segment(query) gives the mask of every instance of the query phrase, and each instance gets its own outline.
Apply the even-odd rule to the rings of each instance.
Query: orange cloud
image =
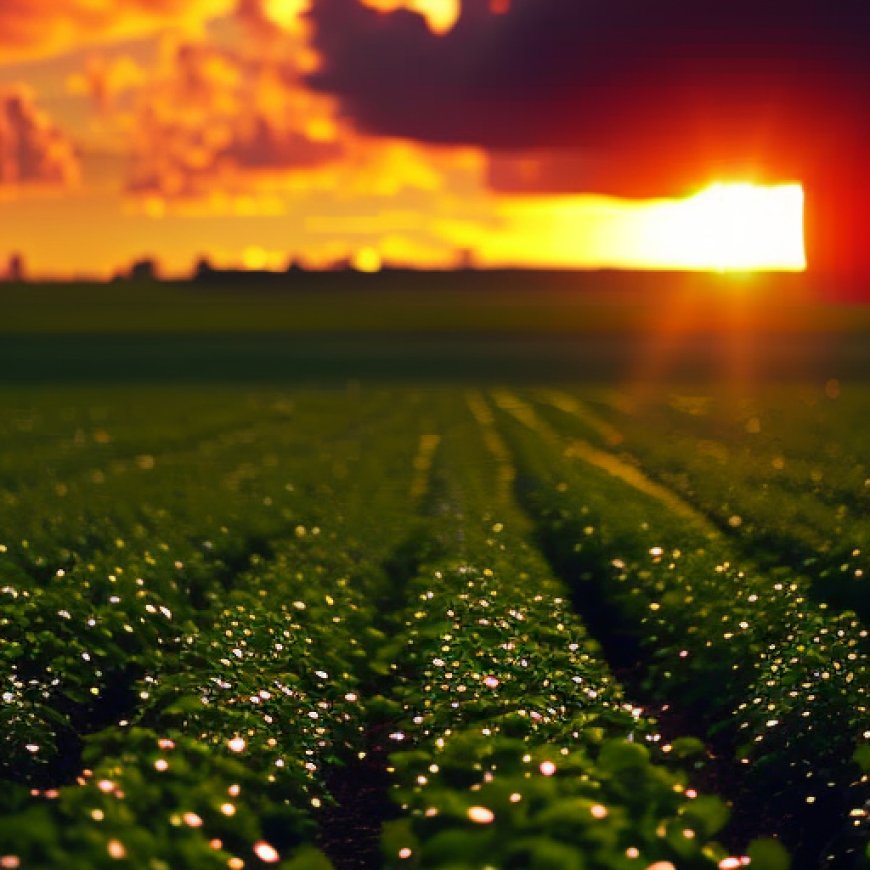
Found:
[[[101,111],[106,112],[111,108],[116,98],[126,92],[142,86],[146,80],[146,72],[131,57],[124,55],[109,58],[99,55],[95,55],[89,58],[84,72],[72,75],[67,79],[67,89],[71,94],[88,96]]]
[[[206,43],[184,43],[169,56],[167,66],[142,89],[133,128],[133,168],[128,190],[133,193],[160,196],[168,199],[206,197],[217,191],[244,192],[254,187],[251,176],[280,174],[319,167],[338,159],[344,151],[324,105],[330,101],[299,89],[291,66]]]
[[[457,22],[461,14],[461,5],[460,0],[363,0],[363,4],[377,10],[384,12],[390,12],[400,9],[406,9],[422,16],[432,32],[440,34],[448,32]]]
[[[310,8],[311,0],[239,0],[235,12],[237,18],[251,29],[255,35],[268,38],[289,33],[300,35],[305,35],[309,29],[305,15]]]
[[[4,0],[0,5],[0,62],[55,53],[107,38],[137,36],[151,32],[162,26],[182,27],[197,24],[232,11],[236,0],[186,0],[182,3],[172,0],[128,0],[124,4],[96,2],[92,0]]]
[[[67,186],[79,178],[80,170],[79,163],[71,142],[52,121],[47,114],[36,106],[33,96],[23,87],[0,93],[0,188],[7,187],[18,188],[22,186]]]

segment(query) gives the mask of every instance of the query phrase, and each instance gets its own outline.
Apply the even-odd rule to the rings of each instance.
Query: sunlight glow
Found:
[[[496,207],[499,222],[495,230],[466,221],[442,220],[437,227],[442,236],[474,251],[477,262],[485,267],[506,265],[577,268],[613,267],[617,268],[718,271],[803,271],[806,267],[803,225],[804,192],[800,185],[758,186],[748,183],[717,183],[687,199],[632,200],[590,195],[558,196],[501,196]]]
[[[357,251],[352,259],[352,264],[353,268],[360,272],[371,274],[378,272],[382,267],[382,262],[380,254],[376,249],[369,247],[364,247]]]
[[[287,29],[295,29],[299,26],[303,13],[307,11],[310,6],[309,0],[264,0],[263,11],[268,18],[276,24]]]
[[[444,34],[453,28],[461,13],[461,7],[460,0],[363,0],[364,5],[383,11],[393,11],[399,8],[405,8],[416,12],[423,16],[432,32],[439,34]]]
[[[286,254],[280,251],[271,251],[255,245],[246,247],[242,252],[241,259],[241,264],[244,269],[256,271],[265,270],[278,270],[283,269],[286,265]]]
[[[768,187],[745,183],[716,183],[685,201],[661,206],[656,220],[648,228],[647,248],[654,256],[669,259],[683,267],[729,271],[780,270],[802,270],[806,268],[803,233],[803,189],[798,183]]]

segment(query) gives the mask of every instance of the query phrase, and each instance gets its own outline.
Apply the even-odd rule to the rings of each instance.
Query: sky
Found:
[[[866,262],[858,227],[868,198],[865,93],[870,92],[870,6],[860,0],[731,0],[689,4],[678,0],[338,0],[160,0],[4,0],[0,7],[0,256],[19,251],[33,275],[110,275],[140,256],[152,256],[166,275],[185,274],[201,256],[218,266],[283,269],[291,258],[315,268],[346,259],[368,269],[382,262],[425,267],[494,266],[689,268],[803,268],[803,210],[807,206],[811,262]],[[830,213],[856,217],[833,229]],[[745,183],[772,186],[765,198]]]

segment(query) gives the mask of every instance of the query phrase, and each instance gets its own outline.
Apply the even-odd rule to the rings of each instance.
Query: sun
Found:
[[[804,191],[799,183],[764,185],[747,182],[717,182],[683,199],[634,200],[598,195],[505,195],[498,200],[500,224],[497,232],[456,231],[455,245],[474,248],[478,263],[491,266],[532,264],[544,268],[609,268],[733,272],[778,271],[804,271],[807,265],[804,240]]]
[[[679,247],[688,266],[725,271],[788,270],[799,271],[806,268],[803,228],[804,189],[798,184],[764,186],[747,183],[715,183],[680,204],[672,217],[669,243]]]

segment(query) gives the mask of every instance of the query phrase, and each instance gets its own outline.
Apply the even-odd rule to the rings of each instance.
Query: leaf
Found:
[[[711,836],[718,832],[727,824],[730,814],[728,807],[718,797],[706,795],[695,798],[685,808],[683,817],[692,823],[694,828],[702,832],[705,837]]]
[[[680,759],[688,759],[704,755],[706,750],[704,744],[700,739],[692,737],[682,737],[672,741],[672,757]]]
[[[404,711],[401,704],[382,695],[377,695],[370,699],[367,705],[368,711],[370,715],[379,719],[391,720],[400,717]]]
[[[478,862],[491,858],[493,852],[497,847],[497,839],[494,831],[469,831],[457,829],[447,829],[426,840],[422,847],[424,866],[439,867],[452,864],[467,864],[472,866]]]
[[[201,711],[203,707],[202,701],[199,696],[191,695],[182,695],[166,707],[164,712],[168,714],[181,714]]]
[[[412,850],[412,854],[416,854],[418,847],[418,841],[413,833],[410,819],[404,818],[385,823],[382,830],[381,844],[384,855],[389,859],[398,856],[401,850],[407,848]]]
[[[649,753],[642,745],[624,740],[612,740],[605,743],[599,756],[598,762],[603,771],[617,773],[630,768],[642,767],[648,763]]]
[[[787,851],[778,841],[771,839],[759,839],[751,842],[747,853],[751,860],[751,867],[755,870],[789,870],[791,863],[791,859]]]
[[[550,870],[550,868],[559,868],[559,870],[583,870],[587,865],[578,849],[555,840],[543,837],[534,837],[519,841],[510,851],[510,857],[523,863],[511,865],[528,867],[532,870]]]
[[[861,744],[855,751],[853,755],[854,760],[865,774],[870,774],[870,744]]]
[[[283,861],[280,865],[280,870],[334,870],[334,866],[323,852],[313,847],[302,847],[294,853],[290,859]]]

